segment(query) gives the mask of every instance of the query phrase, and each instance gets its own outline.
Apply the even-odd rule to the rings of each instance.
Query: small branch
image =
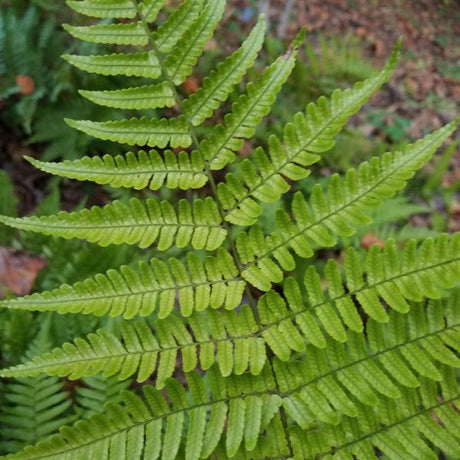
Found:
[[[270,2],[270,0],[258,0],[258,6],[259,14],[264,14],[268,24],[269,22]]]
[[[278,26],[277,32],[277,36],[280,40],[285,38],[291,12],[294,5],[295,0],[287,0],[286,3],[284,10],[282,14],[280,22]]]

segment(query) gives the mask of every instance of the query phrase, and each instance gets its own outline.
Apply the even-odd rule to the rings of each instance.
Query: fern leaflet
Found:
[[[177,212],[169,202],[149,198],[144,202],[133,198],[127,203],[116,201],[101,208],[96,206],[73,213],[61,212],[53,216],[16,218],[0,217],[0,221],[13,227],[67,238],[80,238],[105,246],[112,244],[136,244],[142,248],[150,247],[155,241],[159,250],[165,250],[169,248],[175,243],[177,247],[185,247],[190,244],[196,249],[214,250],[220,247],[226,235],[226,230],[221,227],[221,219],[214,201],[210,198],[194,201],[192,207],[187,200],[179,200]]]

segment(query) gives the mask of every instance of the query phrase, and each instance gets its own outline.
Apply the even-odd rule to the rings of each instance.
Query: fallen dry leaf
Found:
[[[20,89],[20,94],[24,95],[28,95],[33,93],[35,89],[35,86],[34,81],[30,76],[26,75],[17,75],[15,80]]]
[[[190,76],[185,80],[184,84],[184,88],[188,94],[192,94],[196,92],[200,87],[200,85],[198,79],[192,76]]]
[[[30,293],[38,273],[47,265],[46,261],[42,257],[7,247],[0,246],[0,298],[4,298],[7,291],[22,296]]]
[[[361,239],[361,243],[364,248],[369,249],[372,245],[376,244],[380,246],[380,248],[384,249],[384,241],[381,240],[371,233],[366,233]]]

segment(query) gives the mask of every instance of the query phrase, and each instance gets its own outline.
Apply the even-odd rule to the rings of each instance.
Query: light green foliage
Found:
[[[175,104],[173,92],[166,82],[156,85],[148,85],[139,87],[108,91],[80,91],[81,95],[93,102],[100,105],[116,108],[129,109],[150,109],[162,107],[171,107]]]
[[[196,150],[190,154],[184,151],[176,154],[169,150],[164,151],[162,155],[154,150],[147,152],[140,150],[137,154],[130,152],[125,155],[119,155],[115,157],[108,155],[102,157],[86,157],[73,161],[66,160],[59,163],[46,163],[31,158],[27,158],[33,165],[44,171],[64,177],[81,180],[89,180],[101,184],[108,184],[114,187],[126,187],[138,190],[148,187],[152,190],[159,190],[165,182],[166,188],[175,189],[179,188],[183,190],[200,188],[205,185],[208,179],[204,171],[205,163]]]
[[[90,0],[74,1],[76,0],[68,0],[68,5],[77,12],[89,16],[100,18],[134,18],[136,15],[136,10],[131,0],[120,1],[118,0],[104,0],[97,2]]]
[[[158,314],[160,318],[168,316],[173,310],[178,296],[178,302],[185,316],[189,316],[194,309],[202,310],[208,307],[234,309],[240,303],[245,282],[237,277],[238,272],[233,260],[224,250],[220,250],[215,257],[208,257],[203,261],[193,253],[189,253],[187,266],[180,261],[172,258],[166,263],[158,259],[152,259],[149,264],[141,262],[136,269],[125,266],[77,283],[72,286],[66,285],[49,292],[37,293],[21,298],[4,301],[4,306],[8,303],[11,308],[51,311],[56,310],[62,313],[70,312],[101,315],[120,316],[131,318],[137,315],[148,316],[158,308]]]
[[[236,156],[246,139],[250,141],[294,68],[303,35],[299,35],[281,56],[241,89],[219,125],[212,117],[246,76],[262,45],[265,26],[261,17],[242,46],[204,78],[200,89],[187,97],[180,85],[187,79],[224,12],[225,0],[184,0],[177,9],[164,6],[165,1],[85,0],[68,2],[77,11],[105,21],[87,26],[66,26],[72,34],[82,39],[117,45],[105,54],[65,56],[71,64],[92,73],[143,77],[139,87],[130,78],[126,88],[81,92],[95,104],[141,112],[110,121],[70,120],[69,124],[96,137],[134,146],[132,152],[53,163],[29,159],[37,167],[58,176],[144,191],[141,197],[74,212],[38,217],[0,217],[3,223],[21,229],[68,238],[80,238],[103,245],[127,243],[147,250],[142,261],[22,298],[2,300],[1,306],[18,315],[41,311],[100,317],[96,332],[76,330],[54,348],[19,364],[12,362],[0,374],[7,379],[67,378],[75,380],[78,422],[8,458],[35,459],[103,458],[108,459],[292,458],[371,459],[383,455],[388,459],[460,457],[457,370],[460,366],[459,282],[460,278],[460,235],[456,234],[400,243],[392,238],[366,252],[349,247],[335,260],[331,257],[321,270],[311,262],[319,249],[335,247],[356,232],[356,227],[371,222],[372,210],[396,194],[456,129],[458,119],[400,151],[385,153],[339,175],[288,196],[292,185],[310,175],[310,167],[329,151],[349,118],[389,79],[398,59],[399,43],[383,70],[348,89],[335,91],[308,106],[244,160]],[[264,231],[262,208],[271,202],[277,219],[271,233]],[[133,389],[132,380],[144,383],[141,391]],[[161,198],[151,197],[151,190],[160,190]],[[231,163],[232,174],[220,172]],[[135,148],[158,147],[149,152]]]
[[[128,120],[104,122],[96,122],[84,120],[80,121],[67,119],[66,122],[72,127],[92,136],[100,139],[133,145],[166,147],[169,143],[172,147],[188,147],[191,143],[191,138],[187,128],[185,117],[174,119],[148,119],[146,116],[141,118],[132,118]]]
[[[311,354],[312,346],[321,349],[333,344],[330,338],[341,343],[358,336],[364,328],[356,303],[377,323],[386,324],[392,316],[382,307],[381,299],[398,313],[408,313],[410,301],[420,301],[425,297],[438,300],[443,289],[452,288],[460,273],[460,240],[456,236],[450,241],[441,236],[437,241],[426,240],[418,250],[409,243],[399,259],[394,241],[388,241],[383,255],[374,246],[362,264],[355,249],[348,250],[345,260],[345,282],[342,282],[338,264],[330,259],[325,268],[327,291],[323,294],[319,273],[311,266],[304,275],[303,289],[292,277],[284,281],[284,299],[272,290],[260,298],[258,308],[261,324],[257,323],[249,307],[245,306],[234,312],[187,310],[180,296],[182,314],[189,318],[183,322],[174,315],[155,321],[154,332],[143,322],[123,324],[122,341],[102,330],[72,345],[67,345],[29,363],[3,372],[4,376],[18,376],[33,375],[45,369],[50,374],[77,378],[103,371],[106,376],[120,373],[120,378],[127,378],[138,371],[138,381],[145,381],[154,371],[159,362],[157,385],[161,387],[165,379],[173,374],[177,353],[181,351],[184,370],[189,371],[198,367],[197,352],[201,369],[208,369],[217,360],[221,373],[226,376],[232,373],[239,375],[248,370],[255,375],[259,374],[270,351],[283,361],[290,360],[292,352],[304,352],[307,343]],[[91,297],[83,289],[83,285],[90,285],[89,281],[75,286],[71,292],[68,286],[51,293],[38,294],[8,302],[11,308],[53,309],[57,303],[64,312],[72,305],[77,310],[79,305],[87,306],[86,312],[94,311],[91,305]],[[112,298],[106,294],[107,309],[95,312],[129,316],[126,312],[119,309]],[[225,304],[228,310],[240,302],[241,294],[236,290],[231,304]],[[95,292],[92,297],[101,305],[105,296],[102,292]],[[134,304],[120,293],[116,301],[127,305]],[[145,293],[145,305],[149,306],[151,301]],[[160,319],[167,315],[160,311]],[[396,321],[403,317],[393,315]],[[237,286],[236,280],[228,285]],[[66,291],[70,291],[67,297],[62,294]],[[114,272],[110,279],[116,280]],[[109,359],[114,354],[118,359]],[[132,309],[130,316],[138,310]]]
[[[261,213],[261,207],[253,199],[264,202],[274,202],[290,189],[288,183],[283,177],[290,180],[297,181],[308,176],[310,172],[309,167],[320,159],[320,155],[334,147],[334,138],[341,130],[349,118],[367,102],[371,94],[388,80],[395,66],[399,52],[398,46],[384,69],[378,74],[363,82],[357,83],[354,88],[343,91],[336,90],[328,100],[322,96],[316,104],[312,103],[307,106],[306,115],[299,113],[294,116],[294,121],[284,126],[283,143],[275,136],[269,137],[269,156],[260,148],[254,152],[254,161],[247,159],[241,163],[241,178],[230,173],[224,183],[219,184],[219,198],[227,215],[225,220],[238,225],[253,225]]]
[[[237,247],[242,263],[248,266],[242,273],[245,279],[258,288],[265,291],[271,288],[271,282],[281,282],[284,270],[292,271],[295,267],[295,262],[288,248],[301,258],[309,258],[314,255],[313,247],[330,247],[336,244],[336,236],[351,236],[354,232],[352,225],[362,225],[369,222],[369,216],[362,211],[378,206],[383,200],[390,198],[405,185],[406,181],[432,156],[435,151],[455,129],[457,122],[455,121],[409,147],[403,152],[387,153],[382,156],[361,164],[357,171],[353,169],[348,171],[343,179],[334,174],[329,180],[326,195],[319,184],[314,187],[308,203],[300,192],[295,193],[291,206],[295,224],[285,210],[278,210],[276,217],[277,229],[272,235],[265,237],[258,226],[254,225],[249,232],[238,234]]]
[[[265,22],[262,16],[247,39],[238,50],[222,62],[218,64],[217,69],[211,72],[209,76],[204,79],[202,85],[198,91],[190,96],[183,104],[183,108],[188,118],[193,125],[200,125],[205,119],[209,118],[212,114],[228,96],[233,86],[241,80],[247,70],[253,63],[262,45],[265,29]]]
[[[1,221],[19,229],[35,231],[48,235],[61,236],[65,238],[80,238],[105,246],[112,244],[136,244],[143,248],[151,246],[156,240],[158,249],[165,250],[169,248],[174,244],[181,248],[185,247],[190,244],[196,249],[202,249],[215,250],[221,245],[227,231],[220,226],[220,217],[215,202],[209,197],[204,200],[195,200],[191,206],[187,200],[179,201],[177,210],[168,202],[150,198],[143,202],[135,198],[131,199],[129,203],[117,201],[102,208],[96,206],[76,212],[71,213],[61,212],[54,216],[20,218],[0,217]]]

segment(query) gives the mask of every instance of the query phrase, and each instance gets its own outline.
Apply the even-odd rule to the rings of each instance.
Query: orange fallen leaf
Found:
[[[7,291],[22,296],[30,293],[38,273],[47,265],[46,261],[42,257],[7,247],[0,246],[0,298],[4,298]]]
[[[20,94],[24,95],[28,95],[33,93],[35,89],[35,86],[34,81],[30,76],[26,75],[18,75],[15,80],[20,89]]]
[[[184,88],[188,94],[192,94],[198,91],[199,87],[200,87],[199,84],[198,80],[194,77],[189,77],[185,80],[184,84]]]
[[[384,241],[378,238],[374,235],[372,233],[368,233],[361,238],[361,243],[364,248],[369,249],[372,245],[376,244],[380,246],[380,248],[384,249]]]

